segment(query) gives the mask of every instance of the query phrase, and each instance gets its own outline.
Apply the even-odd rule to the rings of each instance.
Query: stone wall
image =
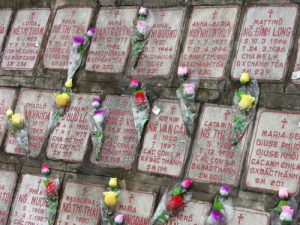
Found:
[[[43,224],[42,212],[33,211],[34,203],[22,199],[26,194],[30,200],[40,188],[38,183],[41,163],[46,162],[63,181],[64,185],[60,195],[63,203],[67,195],[96,199],[101,197],[100,192],[111,176],[125,179],[128,192],[122,197],[124,204],[120,209],[133,220],[140,221],[129,224],[145,224],[141,221],[149,218],[167,186],[188,176],[195,181],[193,202],[188,205],[185,214],[194,218],[180,217],[172,224],[203,224],[203,218],[208,208],[207,204],[218,190],[220,184],[227,183],[234,187],[232,194],[236,209],[233,224],[253,224],[253,215],[260,225],[268,224],[268,211],[276,201],[275,192],[282,186],[286,186],[297,197],[299,192],[299,177],[300,121],[299,80],[292,80],[292,72],[299,70],[298,44],[299,34],[299,0],[205,0],[201,1],[187,0],[73,0],[12,0],[0,2],[0,25],[0,44],[2,56],[0,74],[0,165],[2,172],[0,176],[0,202],[3,206],[4,215],[0,214],[0,224],[18,224],[27,221]],[[73,33],[84,32],[91,25],[102,32],[102,38],[95,36],[89,52],[76,75],[72,110],[44,145],[43,143],[50,113],[53,109],[52,93],[62,87],[66,78],[67,54]],[[232,118],[232,102],[234,91],[241,86],[237,78],[243,69],[251,70],[251,75],[258,80],[261,89],[256,120],[250,127],[239,145],[233,149],[226,147],[222,139],[228,132]],[[175,92],[179,84],[176,74],[179,65],[185,65],[193,69],[200,80],[197,98],[198,108],[197,125],[190,138],[184,130]],[[140,5],[152,8],[157,25],[136,71],[131,68],[128,31]],[[133,129],[128,84],[131,77],[135,77],[147,85],[147,92],[153,105],[162,109],[159,115],[152,114],[139,143]],[[97,95],[106,99],[104,108],[116,110],[109,116],[111,120],[105,129],[106,139],[101,162],[95,160],[90,141],[86,110],[92,97]],[[29,158],[18,148],[14,139],[4,131],[5,123],[5,110],[10,107],[26,114],[31,133],[31,152]],[[56,224],[97,224],[98,218],[94,215],[80,215],[90,221],[77,219],[75,211],[67,213],[61,207]],[[108,35],[114,27],[118,35]],[[25,212],[33,218],[20,216]],[[136,211],[125,205],[135,205]],[[31,30],[21,29],[25,27],[36,28]],[[116,152],[109,152],[112,147]]]

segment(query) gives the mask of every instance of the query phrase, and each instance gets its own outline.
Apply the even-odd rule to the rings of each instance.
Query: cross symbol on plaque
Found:
[[[34,11],[33,13],[32,11],[30,19],[31,21],[34,20],[34,16],[36,15]]]
[[[88,187],[86,187],[82,189],[83,196],[84,194],[85,196],[87,192],[88,194]]]
[[[161,13],[160,15],[161,19],[162,22],[165,16],[165,13]]]
[[[227,120],[229,115],[232,113],[228,110],[224,113],[225,117],[225,120]]]
[[[218,14],[217,10],[215,10],[213,14],[213,19],[214,21],[217,14]]]
[[[271,18],[273,13],[274,13],[273,9],[271,9],[267,12],[269,13],[269,18]]]
[[[73,9],[71,16],[71,17],[75,17],[74,16],[76,13],[75,9],[74,11]]]
[[[37,101],[40,101],[41,96],[42,96],[40,92],[37,96]]]
[[[40,187],[41,182],[42,184],[42,179],[39,179],[38,184],[38,190]]]
[[[129,202],[130,204],[133,198],[134,198],[133,194],[130,194],[129,198]]]
[[[239,222],[240,225],[241,223],[241,222],[244,218],[243,214],[240,214],[238,218]]]
[[[171,112],[173,115],[176,108],[176,106],[174,104],[171,108]]]
[[[120,16],[120,14],[119,10],[115,10],[115,18],[119,17],[118,16],[119,14]]]
[[[285,128],[285,124],[289,123],[288,122],[285,117],[281,122],[282,123],[282,127],[280,128],[284,129]]]

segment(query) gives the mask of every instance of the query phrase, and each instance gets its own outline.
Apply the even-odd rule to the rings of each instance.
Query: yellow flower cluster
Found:
[[[114,207],[116,205],[117,201],[118,193],[115,191],[110,191],[106,192],[103,192],[104,198],[104,204],[108,207]],[[117,189],[118,185],[118,183],[117,178],[110,178],[109,183],[109,187],[113,190]]]
[[[238,105],[240,106],[238,107],[242,110],[249,110],[253,105],[255,101],[255,98],[252,96],[247,94],[243,94],[242,93],[241,98]]]
[[[55,99],[57,106],[62,108],[67,106],[70,101],[70,97],[69,94],[68,94],[64,92],[65,93],[55,94]]]

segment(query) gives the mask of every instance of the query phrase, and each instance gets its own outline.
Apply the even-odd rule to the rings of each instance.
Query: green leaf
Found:
[[[218,197],[215,197],[213,205],[213,209],[220,211],[221,210],[224,208],[223,204],[219,202]]]
[[[239,90],[235,92],[235,95],[238,99],[239,102],[241,100],[241,96],[247,93],[243,92],[245,91],[241,91]]]
[[[183,190],[182,187],[178,186],[179,187],[176,187],[171,190],[172,196],[181,195],[183,194]]]

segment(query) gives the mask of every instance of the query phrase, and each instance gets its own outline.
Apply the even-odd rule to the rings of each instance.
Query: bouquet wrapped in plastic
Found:
[[[139,11],[138,18],[134,22],[133,30],[132,35],[131,41],[132,45],[132,54],[131,52],[132,58],[132,63],[133,67],[136,67],[138,63],[139,58],[147,42],[147,38],[149,35],[154,23],[154,17],[152,13],[149,9],[142,7],[141,7]]]
[[[209,215],[206,220],[205,225],[225,225],[230,224],[229,222],[233,217],[233,213],[234,215],[232,200],[229,195],[230,191],[231,191],[231,187],[227,185],[223,185],[220,189],[220,195],[217,195],[214,199]]]
[[[7,128],[10,133],[13,134],[13,135],[17,142],[20,148],[25,152],[28,157],[29,154],[29,146],[28,131],[25,120],[22,114],[18,113],[12,113],[14,112],[10,109],[9,108],[6,112],[7,119]]]
[[[47,209],[48,223],[49,225],[53,225],[55,221],[57,211],[58,207],[59,199],[59,195],[58,191],[60,186],[60,183],[59,178],[52,179],[49,177],[50,173],[50,171],[48,165],[44,164],[42,166],[42,173],[45,177],[43,179],[43,184],[45,185],[46,191],[47,203],[46,205]]]
[[[185,67],[179,67],[178,70],[178,78],[179,76],[180,85],[176,92],[176,94],[179,100],[179,104],[182,117],[184,123],[188,133],[191,134],[194,128],[194,122],[196,110],[195,97],[196,99],[196,93],[198,86],[198,81],[190,79],[188,76],[188,69]]]
[[[135,129],[136,129],[138,133],[138,137],[140,138],[145,124],[148,120],[149,118],[150,108],[146,93],[143,87],[139,81],[135,79],[132,79],[130,83],[130,89],[131,87],[133,93],[134,101],[132,105],[132,110],[134,118]]]
[[[73,78],[75,73],[79,67],[86,51],[95,32],[95,28],[90,28],[87,33],[85,37],[81,36],[75,36],[73,40],[73,45],[69,57],[68,71],[67,80],[64,85],[63,90],[55,94],[55,107],[56,109],[50,121],[46,137],[49,137],[58,124],[59,120],[63,117],[65,113],[67,108],[71,101],[71,96],[73,85]]]
[[[290,196],[288,190],[285,188],[280,188],[278,194],[280,199],[276,205],[276,207],[272,210],[271,215],[271,225],[290,225],[294,224],[294,221],[296,217],[296,213],[298,206],[298,204],[294,197]]]
[[[102,209],[101,224],[104,225],[114,225],[115,223],[114,219],[115,220],[114,216],[116,212],[116,208],[118,201],[119,193],[120,195],[118,180],[117,178],[110,178],[108,187],[108,191],[104,192],[103,193],[103,197],[101,200],[101,211]]]
[[[92,114],[90,115],[91,129],[91,137],[93,145],[93,151],[96,155],[96,160],[99,161],[100,153],[103,137],[103,124],[105,115],[105,111],[102,109],[101,108],[101,102],[102,102],[100,98],[94,98],[92,101],[92,105],[93,109],[92,110]]]
[[[186,179],[180,183],[175,184],[172,188],[168,188],[164,194],[152,218],[150,222],[150,225],[158,225],[163,224],[168,222],[171,217],[175,215],[182,210],[184,205],[192,198],[192,194],[191,190],[192,182],[190,179]]]
[[[241,74],[240,81],[243,86],[235,92],[233,101],[234,103],[235,112],[233,124],[232,139],[232,144],[237,145],[239,141],[244,134],[246,130],[249,125],[253,120],[256,114],[256,109],[260,91],[258,84],[256,80],[250,80],[250,75],[245,69],[244,72]]]

